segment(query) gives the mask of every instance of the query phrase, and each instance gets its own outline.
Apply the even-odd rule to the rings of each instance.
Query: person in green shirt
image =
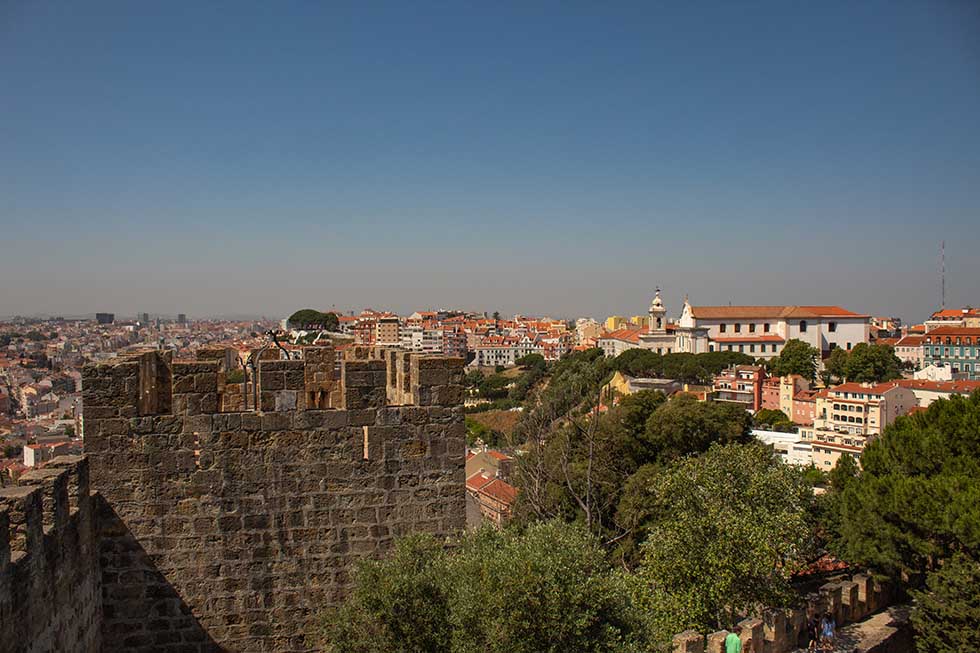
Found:
[[[734,632],[730,632],[725,639],[725,653],[742,653],[742,643],[738,635]]]

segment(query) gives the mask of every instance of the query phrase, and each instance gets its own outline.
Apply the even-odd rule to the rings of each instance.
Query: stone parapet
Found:
[[[822,615],[828,612],[835,616],[838,626],[861,621],[889,605],[890,595],[888,588],[865,574],[855,574],[853,578],[824,584],[819,591],[808,596],[804,607],[795,609],[764,609],[758,617],[745,618],[733,630],[741,639],[745,653],[789,653],[807,645],[804,640],[808,615]],[[729,632],[724,630],[704,635],[691,630],[675,635],[671,649],[676,653],[705,650],[709,653],[718,653],[724,650],[724,641]]]
[[[116,651],[255,650],[287,653],[313,650],[308,640],[319,611],[346,596],[355,560],[384,554],[399,536],[422,531],[445,537],[462,530],[465,519],[465,430],[462,407],[462,360],[437,358],[386,349],[350,347],[340,356],[331,347],[304,348],[302,360],[261,359],[257,366],[258,410],[229,410],[229,384],[224,382],[227,359],[212,351],[193,362],[143,358],[83,370],[83,437],[92,468],[92,483],[102,496],[98,516],[104,602],[103,651]],[[124,392],[126,400],[159,410],[169,404],[148,395],[168,396],[171,411],[147,414],[143,407],[133,410],[112,393]]]
[[[96,653],[101,650],[101,579],[98,569],[98,555],[89,490],[88,460],[80,456],[61,456],[50,460],[44,468],[32,470],[21,476],[16,486],[0,488],[0,640],[6,653],[38,653],[50,651],[73,651]]]

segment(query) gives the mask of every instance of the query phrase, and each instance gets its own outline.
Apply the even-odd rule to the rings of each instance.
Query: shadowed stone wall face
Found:
[[[87,461],[81,456],[59,456],[48,462],[45,468],[27,472],[18,481],[18,486],[0,488],[0,649],[6,653],[40,653],[54,651],[72,651],[94,653],[101,651],[101,592]]]
[[[99,514],[105,651],[307,651],[318,610],[341,599],[348,590],[353,561],[389,550],[395,537],[424,530],[445,537],[463,528],[465,516],[462,360],[398,355],[375,349],[349,351],[337,366],[333,349],[307,348],[303,360],[270,360],[259,363],[260,412],[218,412],[225,405],[224,363],[209,353],[211,360],[172,362],[156,356],[83,370],[83,420],[86,453],[91,463],[92,485],[104,498]],[[146,415],[148,408],[168,406],[169,413]],[[398,362],[390,375],[388,361]]]

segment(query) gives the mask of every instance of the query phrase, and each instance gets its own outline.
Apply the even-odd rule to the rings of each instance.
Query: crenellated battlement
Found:
[[[305,347],[300,360],[263,359],[258,361],[256,378],[245,383],[228,383],[227,378],[236,363],[230,349],[203,349],[194,361],[176,361],[167,353],[153,351],[112,364],[89,366],[83,369],[83,402],[89,419],[126,418],[168,414],[189,416],[244,411],[243,397],[254,395],[259,400],[250,402],[253,411],[266,412],[335,409],[361,410],[393,406],[454,406],[463,400],[463,359],[421,355],[394,349],[354,346],[344,351],[340,358],[332,347]]]
[[[99,621],[101,610],[96,539],[89,486],[88,460],[82,456],[59,456],[48,462],[44,468],[32,470],[21,476],[16,486],[0,488],[0,640],[13,651],[77,650],[94,652],[101,649]]]
[[[767,609],[757,616],[744,619],[738,623],[736,631],[746,653],[787,653],[806,647],[807,642],[803,641],[809,616],[831,614],[839,627],[846,624],[860,621],[888,606],[891,600],[891,595],[888,587],[866,574],[857,574],[850,578],[827,583],[821,586],[818,592],[808,594],[805,607],[790,609]],[[727,630],[717,631],[706,635],[695,630],[689,630],[673,636],[673,653],[724,653]]]
[[[237,355],[221,349],[202,350],[195,361],[177,361],[160,352],[82,370],[83,438],[92,468],[92,484],[105,500],[99,514],[104,605],[103,643],[105,651],[233,650],[310,651],[306,637],[319,610],[340,600],[349,589],[351,566],[360,557],[382,555],[398,536],[421,531],[447,536],[462,529],[465,519],[465,430],[462,407],[463,360],[419,355],[373,347],[349,347],[341,353],[329,347],[307,347],[299,360],[281,360],[267,349],[245,383],[230,383],[229,373],[238,366]]]

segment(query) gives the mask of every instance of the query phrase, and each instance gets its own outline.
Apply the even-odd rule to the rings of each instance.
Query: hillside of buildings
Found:
[[[913,603],[912,623],[926,650],[951,651],[975,644],[967,626],[978,606],[969,591],[978,575],[977,411],[980,365],[980,318],[974,310],[940,311],[922,325],[904,325],[831,306],[683,307],[681,317],[670,321],[658,294],[645,317],[596,321],[422,310],[405,317],[371,309],[352,316],[311,310],[278,323],[156,319],[22,320],[0,325],[0,433],[3,443],[0,477],[6,485],[86,446],[80,407],[82,366],[93,363],[113,364],[153,351],[181,360],[219,350],[226,400],[235,389],[235,410],[270,411],[295,395],[261,397],[258,369],[265,360],[299,366],[308,347],[335,350],[337,358],[306,381],[333,383],[344,360],[385,349],[418,356],[453,356],[460,365],[459,417],[468,451],[460,462],[468,532],[448,551],[424,536],[401,540],[392,559],[362,567],[347,603],[325,612],[314,636],[327,650],[537,650],[546,635],[558,650],[668,650],[683,631],[693,641],[724,629],[752,639],[761,605],[793,615],[813,604],[812,591],[833,602],[828,585],[864,593],[837,616],[849,620],[891,602]],[[309,407],[337,407],[333,389]],[[414,610],[402,613],[405,596],[414,596]]]

